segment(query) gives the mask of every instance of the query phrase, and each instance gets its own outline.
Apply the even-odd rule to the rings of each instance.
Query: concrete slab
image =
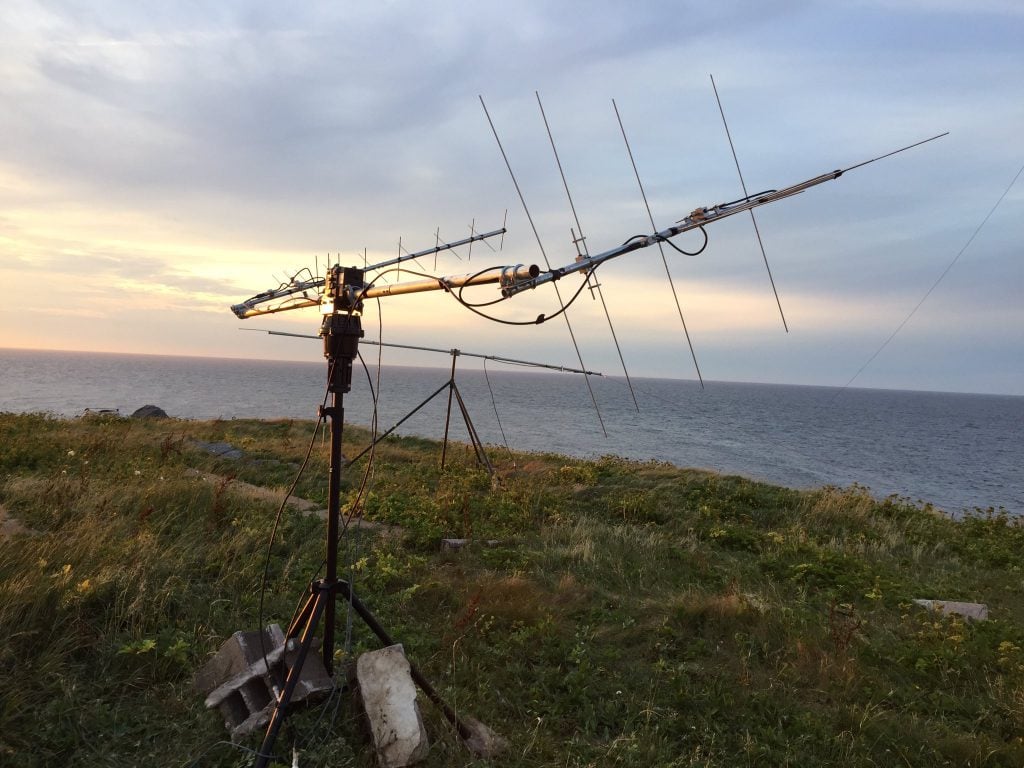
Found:
[[[951,601],[928,599],[913,599],[914,603],[926,609],[948,615],[958,615],[972,620],[983,621],[988,619],[988,608],[986,604],[955,601]]]
[[[378,761],[382,768],[401,768],[423,760],[427,756],[429,744],[416,699],[416,688],[411,676],[410,666],[401,643],[386,648],[362,654],[356,662],[355,677]]]

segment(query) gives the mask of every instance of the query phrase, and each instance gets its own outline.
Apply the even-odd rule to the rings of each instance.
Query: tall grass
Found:
[[[517,456],[492,479],[458,448],[441,471],[436,444],[401,437],[382,443],[364,515],[401,528],[400,536],[350,532],[343,542],[344,569],[366,602],[459,711],[476,715],[510,740],[509,751],[487,763],[472,757],[429,704],[424,706],[433,743],[429,766],[1024,765],[1024,528],[1002,514],[981,512],[957,523],[898,499],[876,500],[862,487],[799,492],[710,473],[606,457],[593,463],[550,455]],[[0,541],[0,765],[243,765],[257,740],[231,747],[217,715],[204,709],[191,677],[233,631],[255,628],[267,538],[277,508],[238,481],[269,488],[286,487],[302,459],[312,426],[302,422],[79,420],[0,414],[0,504],[30,531]],[[288,510],[269,560],[264,620],[285,623],[322,560],[322,522]],[[342,695],[294,714],[278,745],[303,748],[302,765],[371,765],[354,712]],[[916,597],[987,602],[993,620],[970,623],[925,612],[910,602]],[[318,445],[298,494],[324,504],[326,454]],[[356,622],[350,647],[338,649],[339,663],[377,644]],[[244,451],[239,461],[211,456],[196,441],[226,441]],[[454,553],[438,549],[441,537],[471,537],[477,544]],[[353,500],[362,464],[345,471],[345,500]],[[346,427],[346,452],[365,446],[366,431]]]

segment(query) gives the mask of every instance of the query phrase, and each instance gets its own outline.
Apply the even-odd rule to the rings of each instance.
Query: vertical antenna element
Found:
[[[658,247],[666,272],[677,310],[691,354],[702,390],[705,388],[699,366],[682,311],[678,296],[661,242],[659,240]],[[612,99],[613,106],[620,129],[650,222],[652,229],[657,230],[644,189],[616,102]]]
[[[546,115],[538,92],[534,91],[556,162],[576,226],[576,230],[573,234],[574,243],[582,247],[581,255],[589,259],[585,237],[574,204]],[[602,305],[632,398],[637,414],[640,411],[632,383],[612,321],[600,284],[595,280],[591,290],[592,295],[595,289]],[[588,283],[592,280],[589,272],[587,276]],[[578,238],[575,232],[579,233]]]
[[[750,208],[749,212],[760,249],[784,327],[785,331],[789,332],[788,325],[785,317],[767,258],[766,253],[754,212]],[[749,197],[744,178],[741,171],[737,156],[713,76],[709,74],[724,127],[745,198]]]
[[[516,178],[485,103],[481,95],[479,99],[513,183],[542,255],[547,269],[551,271],[551,266],[545,250]],[[562,316],[565,320],[581,368],[586,369],[577,342],[557,284],[553,284],[562,312]],[[596,412],[603,435],[607,438],[607,432],[588,374],[583,375]]]

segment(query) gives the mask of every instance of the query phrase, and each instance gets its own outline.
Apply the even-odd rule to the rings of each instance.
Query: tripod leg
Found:
[[[325,606],[324,600],[334,600],[333,594],[328,591],[319,591],[312,595],[303,610],[308,617],[302,632],[298,653],[295,661],[288,673],[284,688],[277,700],[264,738],[256,757],[255,768],[264,768],[269,767],[275,742],[279,731],[285,719],[287,709],[302,673],[303,666],[313,641],[315,630]],[[289,629],[289,638],[294,637]]]
[[[442,392],[446,388],[450,386],[447,382],[427,398],[385,432],[377,436],[373,443],[351,459],[346,461],[346,466],[350,466],[360,459],[370,451],[372,447],[382,441]]]
[[[453,382],[452,386],[473,446],[478,462],[485,466],[489,473],[493,476],[494,470],[487,456],[482,443],[469,415],[468,410],[456,385]]]
[[[453,709],[445,702],[417,667],[410,662],[410,674],[414,682],[432,702],[436,705],[464,739],[470,739],[474,733],[457,715]],[[386,646],[392,646],[395,642],[375,617],[356,595],[352,591],[350,585],[344,581],[338,581],[338,587],[339,591],[351,605],[366,625],[378,638]]]
[[[290,639],[298,636],[304,627],[308,625],[311,613],[315,608],[317,601],[318,594],[312,586],[305,602],[294,620],[287,630],[286,639]]]

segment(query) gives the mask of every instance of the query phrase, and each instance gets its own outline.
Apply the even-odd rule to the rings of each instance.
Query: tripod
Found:
[[[330,407],[321,407],[320,416],[330,420],[330,441],[326,557],[326,572],[324,578],[313,581],[308,590],[306,601],[288,630],[285,643],[299,637],[299,649],[294,663],[289,670],[282,690],[277,699],[262,743],[255,760],[255,768],[266,768],[272,759],[272,750],[298,683],[320,619],[324,619],[322,655],[327,674],[333,676],[334,637],[337,596],[341,595],[367,626],[387,647],[395,643],[367,608],[354,594],[349,583],[337,578],[337,565],[342,461],[343,395],[351,390],[352,364],[358,352],[358,343],[363,334],[360,317],[363,270],[342,267],[331,268],[325,280],[324,316],[321,331],[324,341],[324,354],[328,364],[328,390],[332,397]],[[456,715],[414,665],[410,665],[411,678],[430,700],[436,704],[464,739],[473,738],[474,730]]]
[[[452,410],[453,396],[461,412],[477,460],[493,477],[495,470],[487,455],[482,442],[476,430],[455,380],[457,358],[463,353],[457,349],[450,349],[449,354],[453,357],[449,379],[390,428],[376,437],[371,444],[347,462],[349,466],[356,462],[423,408],[435,398],[447,390],[448,398],[440,467],[444,469],[447,455],[449,431]]]

